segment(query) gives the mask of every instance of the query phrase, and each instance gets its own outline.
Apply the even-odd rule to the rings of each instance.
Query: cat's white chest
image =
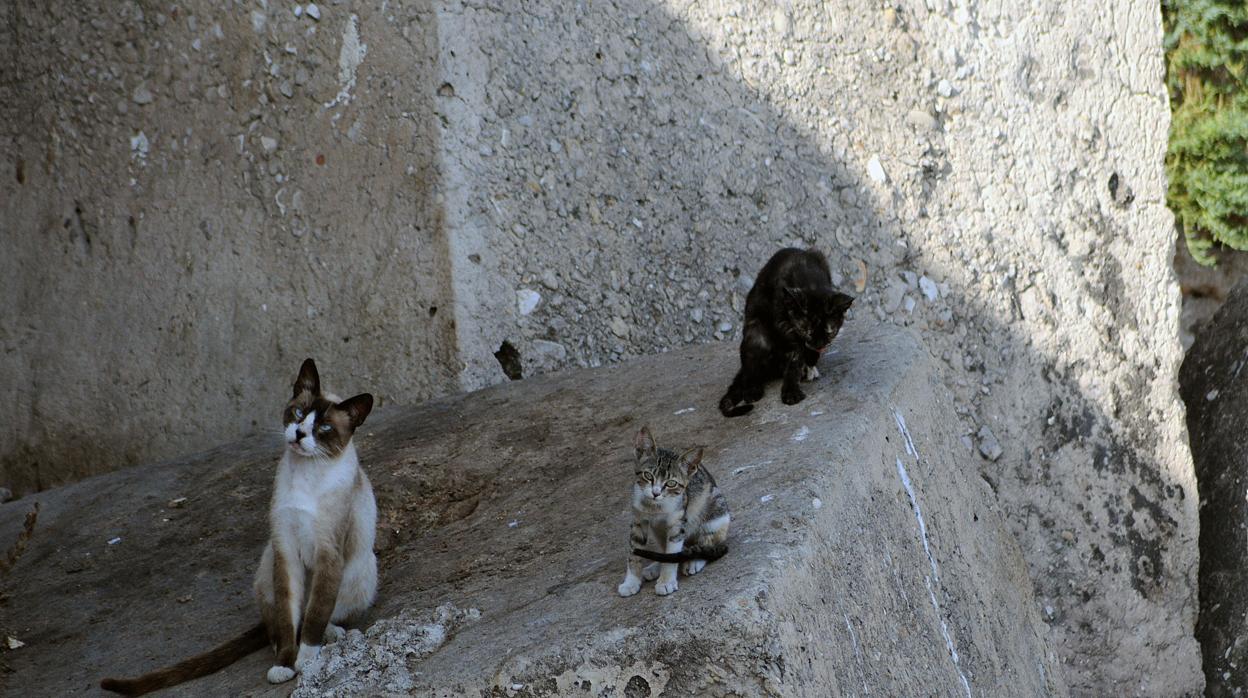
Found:
[[[354,480],[357,461],[354,450],[350,446],[338,459],[328,462],[301,462],[287,454],[280,465],[272,514],[291,538],[301,557],[309,563],[315,552],[318,523],[331,503],[346,496]]]

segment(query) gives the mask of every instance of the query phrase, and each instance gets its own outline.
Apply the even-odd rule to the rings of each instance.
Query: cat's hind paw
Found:
[[[293,678],[296,672],[293,668],[278,665],[274,665],[268,671],[266,677],[269,683],[274,684],[283,683]]]
[[[673,578],[669,580],[659,580],[656,584],[655,588],[656,594],[663,596],[668,595],[676,591],[678,587],[678,582],[676,578]]]
[[[630,577],[625,579],[617,588],[618,594],[622,597],[628,597],[634,595],[640,590],[641,584],[641,580],[635,577]]]
[[[660,566],[658,562],[653,562],[642,569],[642,578],[646,581],[653,581],[659,576]]]
[[[694,575],[701,571],[706,566],[706,560],[697,559],[693,560],[689,560],[681,564],[681,569],[682,573],[688,576]]]
[[[798,403],[805,399],[806,395],[798,388],[795,386],[791,389],[784,389],[782,392],[781,399],[784,404],[789,405],[797,404]]]
[[[301,644],[299,648],[298,655],[295,664],[295,670],[300,673],[307,665],[318,657],[321,649],[321,645],[309,645]]]
[[[346,632],[343,627],[330,623],[326,628],[323,636],[326,643],[333,643],[339,641],[345,636]]]

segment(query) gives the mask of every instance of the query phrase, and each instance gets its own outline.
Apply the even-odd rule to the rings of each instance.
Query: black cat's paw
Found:
[[[764,395],[764,387],[760,386],[756,386],[748,389],[745,393],[744,398],[744,402],[756,402],[762,399]]]
[[[781,397],[782,402],[787,405],[791,405],[796,404],[805,399],[806,395],[800,389],[795,386],[791,388],[786,387],[782,390]]]

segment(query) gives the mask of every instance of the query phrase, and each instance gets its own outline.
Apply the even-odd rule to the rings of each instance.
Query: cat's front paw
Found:
[[[645,581],[653,581],[659,576],[660,570],[660,565],[658,562],[654,562],[643,568],[642,577]]]
[[[764,397],[765,389],[763,385],[757,385],[746,389],[744,392],[744,401],[750,403],[759,401]]]
[[[268,671],[266,677],[269,683],[274,684],[283,683],[292,679],[295,675],[294,668],[277,665],[273,665]]]
[[[669,580],[660,579],[656,584],[655,588],[656,594],[663,596],[668,595],[676,591],[678,587],[678,580],[674,577]]]
[[[630,576],[623,581],[617,588],[618,594],[622,597],[628,597],[634,595],[640,590],[641,584],[641,580],[635,577]]]
[[[805,365],[803,368],[801,380],[805,382],[813,381],[819,378],[821,374],[815,365]]]
[[[333,643],[342,639],[346,633],[345,629],[340,626],[330,623],[326,628],[323,636],[326,643]]]
[[[781,400],[784,404],[789,405],[797,404],[798,403],[805,399],[806,395],[800,389],[795,386],[791,388],[786,388],[782,390]]]
[[[682,564],[681,569],[682,573],[688,576],[694,575],[701,571],[706,566],[706,560],[696,559],[694,560],[689,560],[683,563]]]
[[[295,672],[302,672],[307,665],[318,657],[321,649],[321,645],[309,645],[301,644],[295,664]]]

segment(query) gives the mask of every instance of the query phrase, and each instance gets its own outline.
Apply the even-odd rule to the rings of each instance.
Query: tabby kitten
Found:
[[[360,466],[352,436],[371,411],[373,399],[367,392],[344,401],[323,391],[314,361],[306,359],[294,384],[292,397],[284,411],[286,449],[278,466],[270,510],[270,538],[262,554],[254,585],[262,620],[255,627],[214,649],[165,668],[131,679],[103,678],[101,688],[133,697],[210,674],[271,643],[276,651],[277,663],[266,672],[270,683],[288,681],[318,654],[323,642],[339,639],[345,631],[337,625],[371,606],[377,587],[377,564],[373,548],[377,507],[369,481]]]
[[[833,288],[828,262],[822,253],[813,249],[786,248],[779,251],[764,265],[746,299],[744,332],[740,349],[741,367],[719,405],[722,414],[727,417],[743,416],[753,409],[752,403],[762,398],[766,381],[782,378],[781,400],[785,404],[796,404],[806,397],[798,385],[799,380],[810,381],[820,377],[815,364],[837,335],[854,298]]]
[[[636,460],[632,502],[634,518],[630,535],[630,551],[625,578],[616,591],[625,598],[638,592],[643,578],[647,581],[657,579],[655,590],[658,595],[667,595],[677,590],[677,568],[686,575],[698,574],[706,564],[726,554],[730,514],[726,500],[711,475],[701,464],[703,451],[701,447],[688,450],[681,454],[657,447],[648,429],[644,426],[637,434],[634,441]],[[642,558],[653,561],[643,568]]]

